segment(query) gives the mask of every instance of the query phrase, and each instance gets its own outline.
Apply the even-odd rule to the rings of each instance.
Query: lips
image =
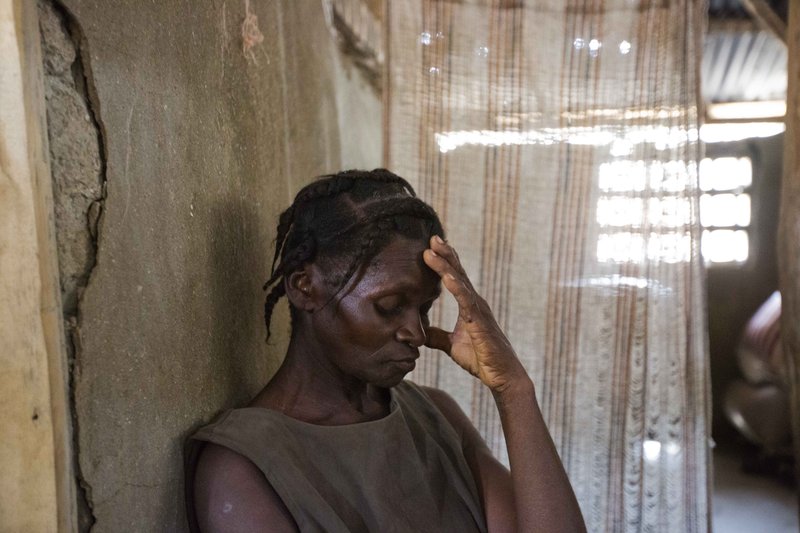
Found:
[[[390,358],[388,362],[403,372],[407,373],[413,370],[416,365],[416,361],[420,356],[420,349],[410,344],[403,343],[403,349],[393,355],[396,357]]]
[[[416,364],[416,358],[412,359],[408,359],[392,361],[398,368],[402,369],[406,373],[411,371],[415,368]]]

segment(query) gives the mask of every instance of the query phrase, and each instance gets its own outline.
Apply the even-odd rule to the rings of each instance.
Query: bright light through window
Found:
[[[749,237],[748,230],[751,220],[751,197],[746,191],[752,184],[752,164],[750,159],[745,157],[721,157],[713,159],[708,158],[701,160],[699,168],[699,184],[704,193],[701,197],[699,208],[701,225],[704,229],[701,242],[701,250],[704,258],[708,264],[733,263],[742,263],[747,260],[749,252]]]
[[[599,171],[599,188],[605,192],[641,192],[648,189],[654,192],[673,192],[677,193],[686,190],[689,177],[686,163],[682,161],[669,161],[665,162],[655,161],[648,162],[642,161],[628,161],[624,160],[601,164]]]
[[[671,263],[689,261],[691,254],[691,241],[689,230],[695,218],[692,207],[692,200],[683,194],[693,181],[693,176],[698,168],[693,164],[687,165],[684,161],[651,162],[623,160],[601,164],[599,171],[599,184],[601,195],[597,203],[596,220],[601,229],[597,246],[597,260],[604,262],[624,263],[650,260]]]
[[[646,259],[662,261],[669,263],[685,262],[690,259],[691,241],[688,233],[679,232],[659,233],[652,232],[648,234],[646,239],[642,233],[626,232],[613,232],[599,235],[597,257],[599,261],[608,262],[642,262]]]
[[[680,161],[656,162],[621,160],[602,164],[599,169],[599,186],[601,194],[597,201],[596,220],[601,229],[597,247],[597,260],[605,262],[641,262],[648,260],[671,262],[689,261],[691,257],[691,245],[690,228],[696,223],[698,212],[703,229],[701,251],[707,263],[740,263],[747,260],[749,248],[748,228],[751,220],[751,197],[746,191],[752,184],[752,165],[749,158],[740,157],[704,158],[698,166]],[[693,210],[694,200],[683,193],[690,188],[697,170],[702,193],[697,211]]]
[[[726,194],[703,194],[700,199],[700,213],[701,223],[703,227],[745,227],[749,226],[751,209],[750,204],[750,196],[747,194]]]
[[[752,183],[752,165],[749,158],[722,157],[714,159],[706,158],[701,161],[699,169],[700,188],[704,191],[725,191],[749,187]]]
[[[701,246],[702,253],[705,259],[713,263],[720,263],[743,262],[747,260],[749,243],[747,230],[740,230],[718,229],[716,230],[705,230],[702,235]]]
[[[691,221],[691,204],[689,199],[676,197],[651,198],[646,201],[641,198],[632,198],[624,196],[600,197],[597,206],[597,222],[602,226],[618,226],[639,228],[643,225],[673,228],[682,228]]]

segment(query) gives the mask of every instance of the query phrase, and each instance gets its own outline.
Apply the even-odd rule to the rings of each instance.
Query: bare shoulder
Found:
[[[288,509],[258,467],[245,457],[225,447],[208,442],[202,451],[197,466],[194,485],[194,495],[197,520],[202,531],[217,532],[271,531],[299,531]]]

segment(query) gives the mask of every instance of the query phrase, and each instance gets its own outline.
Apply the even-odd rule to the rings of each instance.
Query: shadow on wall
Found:
[[[261,253],[262,247],[247,244],[257,242],[264,237],[259,230],[258,211],[244,200],[225,198],[214,204],[209,218],[212,228],[208,233],[207,250],[204,279],[208,282],[207,286],[191,285],[207,296],[211,316],[201,322],[212,325],[209,332],[198,331],[198,335],[207,335],[211,343],[211,365],[209,369],[214,381],[213,397],[225,399],[223,409],[242,407],[266,382],[263,366],[273,361],[259,361],[258,368],[253,367],[253,338],[266,337],[265,329],[259,327],[260,321],[254,320],[253,295],[261,292],[263,272],[241,272],[250,265],[269,264]],[[189,437],[220,414],[214,412],[210,418],[201,420],[182,432],[176,445],[181,445],[181,454],[185,453],[183,447]],[[157,513],[163,517],[175,512],[176,495],[165,491],[161,498],[162,509]],[[183,514],[183,495],[188,487],[184,487],[179,491],[180,523],[186,523]],[[207,386],[196,381],[199,390],[192,391],[194,397],[202,398]]]
[[[264,248],[246,243],[254,243],[263,238],[263,233],[257,230],[259,226],[259,217],[252,205],[240,200],[225,199],[213,207],[212,214],[214,229],[211,234],[208,275],[211,284],[207,289],[213,315],[211,322],[214,328],[211,333],[213,352],[218,358],[215,371],[226,388],[219,392],[234,405],[241,406],[249,401],[253,393],[265,385],[263,367],[256,369],[251,366],[252,358],[246,356],[252,349],[252,339],[266,338],[266,328],[258,326],[263,322],[254,319],[255,310],[244,303],[260,299],[253,296],[261,293],[269,261],[258,252]],[[262,272],[240,272],[243,267],[260,264],[265,265]]]

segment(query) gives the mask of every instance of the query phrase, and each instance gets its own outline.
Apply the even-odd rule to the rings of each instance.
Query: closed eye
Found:
[[[397,306],[385,307],[376,303],[375,307],[376,311],[381,315],[385,317],[391,317],[399,315],[403,310],[403,306],[399,305]]]
[[[403,311],[405,304],[405,299],[392,295],[380,299],[375,302],[375,308],[378,313],[379,314],[385,317],[391,317],[399,315]]]

